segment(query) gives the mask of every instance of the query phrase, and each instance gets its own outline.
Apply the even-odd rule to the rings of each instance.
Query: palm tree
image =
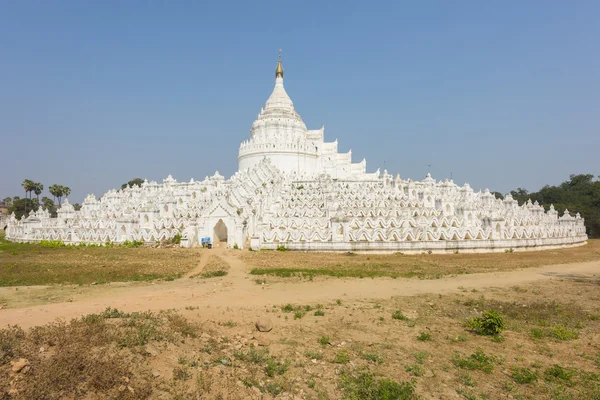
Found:
[[[36,184],[32,181],[28,179],[25,179],[22,183],[22,185],[26,194],[26,200],[27,198],[27,194],[30,193],[33,189],[35,185]],[[25,214],[27,214],[27,201],[25,201]]]
[[[66,197],[67,199],[71,192],[71,189],[68,187],[64,186],[62,187],[63,193]]]
[[[49,186],[49,192],[53,195],[54,203],[56,203],[56,200],[59,196],[59,191],[60,193],[59,186],[60,185],[54,184]]]
[[[44,188],[43,184],[42,184],[38,182],[36,183],[34,183],[34,187],[33,190],[37,197],[38,202],[39,204],[39,196],[42,192]]]

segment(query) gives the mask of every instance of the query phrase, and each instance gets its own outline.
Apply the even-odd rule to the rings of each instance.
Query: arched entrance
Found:
[[[228,240],[228,232],[227,227],[223,221],[222,219],[219,219],[214,228],[214,232],[213,237],[214,242],[225,242],[225,244]]]

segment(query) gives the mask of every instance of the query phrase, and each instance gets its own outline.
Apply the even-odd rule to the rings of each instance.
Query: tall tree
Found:
[[[125,189],[127,187],[132,187],[135,185],[141,186],[144,182],[144,180],[140,178],[135,178],[121,185],[121,189]]]
[[[47,211],[52,212],[54,207],[55,207],[53,200],[49,198],[44,196],[42,199],[42,203],[44,207]]]
[[[56,200],[59,196],[58,197],[59,191],[59,185],[55,184],[51,185],[50,184],[49,190],[50,194],[54,195],[53,196],[54,201],[56,204]]]
[[[42,192],[44,187],[42,183],[36,182],[35,184],[34,182],[33,192],[36,194],[38,202],[39,202],[39,197]]]
[[[34,185],[35,185],[33,181],[28,179],[25,179],[22,183],[22,188],[23,186],[26,196],[26,200],[28,196],[27,196],[33,189]],[[25,202],[24,205],[25,206],[24,213],[27,214],[27,202]]]
[[[515,191],[512,191],[513,196],[521,204],[529,199],[540,202],[547,210],[552,203],[559,213],[563,213],[566,208],[571,214],[580,213],[585,220],[588,235],[592,238],[596,237],[600,237],[600,176],[596,181],[593,174],[580,174],[578,175],[571,175],[569,180],[557,186],[546,185],[537,192],[527,192],[527,190],[519,188]]]
[[[11,205],[13,200],[12,199],[11,197],[7,197],[2,200],[7,206],[10,206]]]
[[[27,210],[34,211],[38,209],[39,205],[36,199],[23,198],[23,199],[12,200],[14,201],[8,209],[8,213],[10,214],[14,212],[17,218],[21,218],[23,216],[27,216]]]
[[[52,184],[50,188],[50,192],[54,197],[58,199],[58,202],[59,206],[62,201],[62,197],[65,193],[64,192],[65,187],[61,185],[56,184]]]
[[[67,199],[71,192],[71,189],[68,187],[64,186],[62,188],[63,193]]]

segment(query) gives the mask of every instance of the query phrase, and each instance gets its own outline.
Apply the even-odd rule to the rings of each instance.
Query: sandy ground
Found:
[[[0,288],[0,302],[5,306],[0,311],[0,326],[19,325],[25,328],[48,323],[59,318],[70,319],[101,311],[108,307],[131,311],[174,309],[181,309],[185,307],[199,307],[198,315],[207,318],[214,318],[222,314],[222,310],[244,310],[288,303],[325,303],[337,300],[387,299],[391,297],[455,293],[465,290],[508,287],[565,277],[575,277],[588,278],[600,273],[600,261],[532,268],[503,272],[461,275],[432,280],[404,279],[350,279],[320,278],[313,281],[279,281],[266,285],[257,284],[235,251],[215,248],[213,252],[207,253],[200,259],[198,267],[180,279],[170,282],[109,284],[105,285]],[[211,255],[217,255],[227,262],[231,268],[228,275],[221,278],[203,279],[189,277],[200,272]]]

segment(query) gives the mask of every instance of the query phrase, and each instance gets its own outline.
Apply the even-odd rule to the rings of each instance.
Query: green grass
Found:
[[[268,359],[265,368],[265,372],[267,376],[272,377],[279,375],[283,375],[289,368],[290,364],[287,360],[283,362],[278,360],[272,359]]]
[[[408,316],[407,318],[399,309],[392,314],[392,319],[401,320],[408,320]]]
[[[562,325],[558,325],[552,328],[532,328],[530,332],[530,336],[534,339],[550,338],[561,341],[565,341],[577,339],[579,338],[579,334],[574,330],[566,327]]]
[[[415,400],[419,398],[415,391],[414,385],[409,382],[398,382],[387,378],[379,379],[372,373],[367,370],[358,369],[360,370],[342,370],[340,374],[340,380],[339,387],[343,392],[343,399],[360,400]]]
[[[225,276],[229,273],[228,272],[223,270],[219,270],[215,271],[210,271],[202,273],[199,276],[203,278],[211,278]]]
[[[573,370],[568,368],[564,368],[557,364],[556,364],[551,367],[547,368],[544,372],[544,378],[546,381],[563,382],[568,386],[573,386],[576,384],[571,380],[575,375],[577,373]]]
[[[522,384],[528,384],[537,381],[538,377],[537,373],[527,368],[521,367],[514,367],[514,366],[510,368],[511,376],[517,383]]]
[[[465,373],[467,372],[459,374],[458,380],[460,381],[461,385],[462,384],[469,387],[473,387],[477,386],[477,384],[473,379],[472,375],[468,374],[470,373]]]
[[[439,274],[434,275],[416,272],[411,272],[397,273],[389,270],[390,266],[375,266],[382,269],[369,270],[358,267],[355,269],[323,269],[301,268],[253,268],[249,273],[253,275],[268,275],[286,278],[297,277],[302,278],[306,278],[314,276],[327,276],[341,278],[375,278],[384,277],[399,278],[397,277],[406,278],[435,279],[439,279]]]
[[[350,362],[350,357],[349,353],[345,350],[340,350],[336,355],[333,362],[339,364],[346,364]]]
[[[330,338],[327,336],[323,336],[319,339],[319,343],[322,345],[326,345],[330,343]]]
[[[412,375],[419,377],[423,375],[424,372],[422,367],[418,364],[409,364],[405,366],[405,371],[411,374]]]
[[[368,361],[370,361],[376,364],[380,364],[383,363],[383,357],[380,355],[376,353],[362,353],[361,356],[364,359]]]
[[[323,353],[321,352],[308,350],[308,351],[305,352],[306,357],[310,359],[314,359],[319,360],[323,358]]]
[[[285,313],[294,313],[294,319],[300,319],[304,317],[306,313],[313,310],[313,307],[309,305],[293,305],[289,303],[280,307],[281,311]],[[323,316],[324,312],[319,309],[313,314],[316,316]]]
[[[429,353],[423,351],[412,353],[418,363],[422,365],[429,355]]]
[[[70,246],[52,247],[45,247],[38,244],[22,243],[12,243],[0,238],[0,286],[19,286],[65,284],[84,284],[134,281],[143,282],[159,279],[172,280],[191,270],[197,265],[199,249],[189,249],[173,248],[169,249],[145,248]]]
[[[462,369],[473,370],[479,370],[490,374],[494,370],[495,358],[487,355],[480,349],[477,349],[474,353],[467,357],[465,357],[457,353],[455,353],[452,359],[453,364],[457,367]]]

